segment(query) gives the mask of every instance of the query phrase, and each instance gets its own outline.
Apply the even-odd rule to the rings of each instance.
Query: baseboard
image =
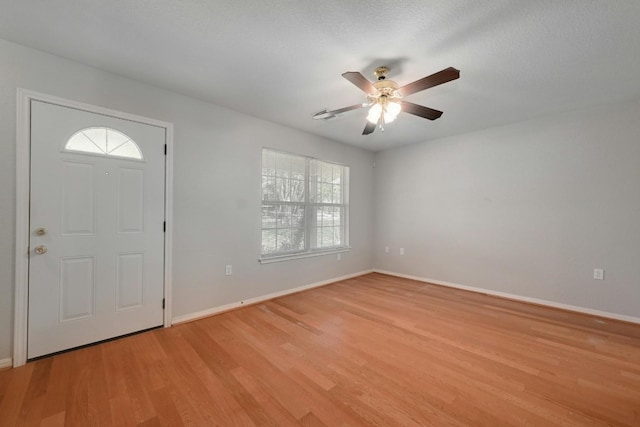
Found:
[[[0,359],[0,369],[3,369],[13,367],[12,358],[6,358],[4,359]]]
[[[518,301],[530,303],[570,311],[611,319],[640,324],[640,318],[635,317],[576,306],[535,298],[521,296],[519,295],[468,286],[437,280],[377,269],[373,269],[374,272],[404,278],[468,291],[490,295]]]
[[[191,321],[217,314],[242,307],[259,303],[276,298],[306,290],[323,286],[333,283],[371,273],[375,270],[366,270],[355,273],[305,285],[249,299],[231,303],[216,307],[188,314],[174,317],[172,323],[177,324]]]

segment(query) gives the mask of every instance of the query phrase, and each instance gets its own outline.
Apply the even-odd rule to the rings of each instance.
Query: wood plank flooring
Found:
[[[0,426],[162,426],[166,425],[223,426],[441,426],[445,425],[502,426],[640,426],[640,325],[608,320],[377,274],[371,274],[174,327],[159,329],[40,360],[0,372]]]

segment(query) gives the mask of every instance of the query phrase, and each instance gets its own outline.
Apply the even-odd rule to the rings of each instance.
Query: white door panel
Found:
[[[37,101],[31,101],[31,170],[30,239],[29,282],[28,359],[163,324],[164,218],[165,129],[159,127]],[[96,148],[92,154],[64,150],[65,144],[78,130],[96,128],[89,136],[95,139],[101,128],[114,129],[131,138],[142,152],[142,160],[107,155]],[[134,153],[135,147],[113,148],[113,154]],[[33,250],[41,245],[47,251],[38,255]],[[42,236],[35,231],[40,228],[47,230]],[[90,142],[82,142],[85,146],[91,147]]]

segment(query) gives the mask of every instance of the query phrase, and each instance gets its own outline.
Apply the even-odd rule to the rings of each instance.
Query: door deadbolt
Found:
[[[42,245],[41,245],[34,247],[34,251],[35,253],[40,255],[46,253],[47,251],[47,250],[46,246]]]
[[[41,236],[45,235],[47,233],[46,229],[41,227],[42,228],[37,228],[35,232],[36,235]]]

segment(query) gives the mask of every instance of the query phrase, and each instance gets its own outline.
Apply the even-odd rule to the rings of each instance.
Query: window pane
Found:
[[[280,205],[277,209],[276,220],[278,228],[289,227],[291,224],[291,207],[287,205]]]
[[[276,169],[276,176],[284,178],[288,178],[290,174],[291,162],[291,156],[284,154],[277,154],[275,159]]]
[[[303,228],[304,226],[304,216],[305,208],[302,206],[294,206],[292,207],[291,218],[291,225],[294,227],[299,228]]]
[[[316,241],[315,248],[324,248],[333,246],[333,238],[332,236],[331,227],[318,227],[316,234]]]
[[[262,254],[268,254],[276,252],[277,247],[276,246],[276,234],[275,230],[262,230]]]
[[[333,184],[323,183],[322,186],[322,191],[321,198],[320,202],[325,203],[332,203],[333,199]]]
[[[110,155],[129,158],[133,158],[140,159],[142,158],[141,153],[139,149],[136,144],[129,140],[123,144],[108,153]]]
[[[274,199],[272,200],[281,201],[288,201],[287,192],[287,180],[279,177],[276,175],[274,188],[275,192]]]
[[[106,129],[106,149],[107,153],[111,153],[111,152],[130,140],[130,138],[120,132],[110,129]]]
[[[88,138],[100,149],[102,153],[107,153],[106,143],[107,139],[106,134],[106,128],[88,128],[81,131],[84,135]]]
[[[127,136],[120,132],[109,128],[86,128],[77,132],[69,139],[65,145],[65,150],[75,151],[96,154],[142,160],[143,158],[141,150],[136,143]]]
[[[336,184],[341,184],[342,180],[343,170],[343,166],[337,165],[333,165],[333,183]]]
[[[344,244],[343,239],[343,231],[342,227],[338,225],[334,226],[328,225],[325,221],[325,225],[316,227],[316,236],[314,244],[314,247],[319,248],[328,248],[340,246]]]
[[[277,229],[277,238],[278,252],[291,252],[299,249],[300,235],[302,234],[297,230],[293,230],[289,228],[284,229]]]
[[[275,228],[276,224],[276,207],[273,205],[263,205],[262,210],[262,228],[264,229],[271,228]]]
[[[342,234],[342,227],[338,226],[334,227],[333,228],[333,233],[334,245],[339,246],[339,245],[343,245]]]
[[[318,226],[322,226],[324,222],[324,211],[322,207],[318,207],[316,211],[316,225]]]
[[[277,153],[271,157],[264,155],[263,160],[268,163],[263,165],[263,200],[283,201],[292,202],[305,202],[305,158],[299,159],[294,156]],[[265,186],[272,185],[274,186],[265,193]],[[270,177],[275,176],[275,180]]]
[[[332,198],[332,202],[336,204],[340,204],[342,201],[342,189],[341,185],[333,185],[332,191],[333,190]]]
[[[311,176],[309,182],[309,190],[311,202],[318,202],[322,199],[321,198],[320,194],[321,186],[315,177]]]
[[[341,208],[337,208],[330,206],[323,206],[317,208],[317,212],[316,219],[317,221],[316,226],[330,226],[334,225],[335,218],[336,214],[335,215],[336,210]]]
[[[333,217],[334,225],[341,225],[342,221],[341,222],[342,212],[342,208],[336,207],[335,209],[334,207]]]
[[[279,229],[275,232],[277,233],[276,239],[277,237],[277,252],[289,252],[291,249],[291,233],[289,229]]]
[[[305,184],[304,180],[298,180],[292,179],[289,183],[290,188],[289,201],[296,202],[304,202]]]
[[[321,181],[324,183],[332,183],[333,181],[332,165],[325,163],[322,164],[321,173]]]
[[[311,248],[321,249],[342,246],[347,243],[342,239],[344,235],[342,222],[344,207],[340,206],[314,206],[312,217],[315,222],[312,225],[313,229]]]
[[[287,228],[283,229],[277,229],[277,252],[288,252],[299,251],[304,249],[304,229],[300,228]]]
[[[305,237],[304,228],[291,228],[291,246],[293,250],[300,251],[304,250],[305,241]]]
[[[322,236],[322,240],[321,247],[329,247],[334,246],[333,233],[333,227],[323,227]]]
[[[318,170],[319,166],[318,161],[312,160],[309,163],[309,175],[311,179],[316,180],[319,174]]]
[[[69,150],[85,152],[92,153],[96,153],[103,154],[104,152],[85,135],[81,132],[78,132],[70,138],[65,147],[65,149]]]
[[[262,191],[263,193],[262,200],[267,201],[276,201],[275,182],[275,178],[263,176],[262,183]]]

